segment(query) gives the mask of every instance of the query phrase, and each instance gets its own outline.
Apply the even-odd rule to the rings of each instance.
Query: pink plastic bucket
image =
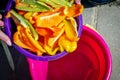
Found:
[[[93,30],[89,28],[84,26],[83,29],[82,33],[81,38],[78,43],[78,47],[76,51],[72,53],[70,53],[62,58],[57,60],[51,61],[49,61],[48,65],[48,69],[47,80],[109,80],[111,72],[112,66],[112,60],[111,56],[110,51],[106,43],[102,37],[96,32]]]
[[[51,61],[46,62],[42,62],[37,61],[35,62],[39,62],[33,65],[30,65],[30,69],[33,80],[67,80],[109,80],[110,78],[112,67],[112,61],[111,54],[109,48],[104,40],[97,32],[90,28],[84,26],[83,29],[81,37],[79,41],[78,42],[78,48],[73,53],[69,53],[69,54],[59,59]],[[32,63],[32,61],[30,60],[28,61]],[[40,71],[38,70],[43,69]],[[38,65],[39,64],[41,65]]]

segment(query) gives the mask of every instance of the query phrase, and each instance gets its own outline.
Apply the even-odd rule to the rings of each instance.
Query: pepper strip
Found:
[[[29,21],[17,13],[13,10],[11,10],[10,13],[15,16],[20,23],[20,24],[26,28],[29,27],[33,35],[35,40],[38,40],[38,34],[37,33]]]
[[[33,47],[29,41],[25,34],[25,33],[26,32],[21,29],[25,27],[17,26],[17,32],[14,33],[13,38],[14,43],[19,46],[23,48],[31,50],[33,52],[37,52],[36,48]]]
[[[65,29],[65,33],[68,39],[72,41],[77,41],[79,39],[78,36],[77,32],[76,31],[77,26],[74,25],[71,21],[75,19],[69,19],[71,20],[66,19],[65,21],[64,19],[65,26],[64,24]]]
[[[45,52],[46,52],[39,43],[38,41],[34,40],[34,39],[31,35],[29,29],[30,28],[26,28],[25,33],[26,31],[26,34],[30,41],[33,45],[35,47],[40,51],[44,53]],[[39,55],[39,54],[38,53],[38,55]]]
[[[64,50],[68,52],[73,52],[77,47],[77,42],[75,41],[71,41],[67,38],[65,34],[63,34],[58,41],[58,44],[60,48],[60,51],[63,52]]]
[[[21,1],[17,1],[16,4],[15,8],[18,10],[27,11],[32,11],[37,12],[35,11],[40,12],[45,12],[51,10],[52,10],[52,8],[46,4],[42,2],[29,0],[23,0]]]
[[[57,47],[54,49],[46,45],[44,47],[48,54],[51,55],[55,55],[59,48],[60,47]]]

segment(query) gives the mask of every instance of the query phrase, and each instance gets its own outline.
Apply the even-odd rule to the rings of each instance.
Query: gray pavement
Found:
[[[85,8],[83,12],[83,23],[85,24],[89,24],[95,28],[101,35],[104,39],[108,45],[110,49],[112,57],[112,74],[110,80],[120,80],[120,5],[117,5],[114,1],[113,3],[105,4],[106,5],[101,5],[89,8]]]

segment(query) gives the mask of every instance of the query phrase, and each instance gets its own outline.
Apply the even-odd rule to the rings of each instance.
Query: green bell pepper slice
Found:
[[[15,21],[19,21],[20,24],[26,28],[29,27],[31,32],[32,32],[33,36],[35,40],[38,40],[38,35],[31,23],[26,19],[22,16],[13,10],[10,11],[10,13],[16,18],[14,19],[18,19]]]

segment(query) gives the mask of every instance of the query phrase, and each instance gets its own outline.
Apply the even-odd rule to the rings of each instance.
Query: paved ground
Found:
[[[85,8],[83,14],[83,23],[85,24],[89,24],[93,26],[93,27],[97,29],[97,30],[102,36],[105,40],[109,47],[111,51],[112,59],[112,71],[111,80],[120,80],[120,40],[119,42],[120,38],[120,1],[116,2],[118,3],[114,2],[108,4],[102,5],[100,5],[88,8]]]

